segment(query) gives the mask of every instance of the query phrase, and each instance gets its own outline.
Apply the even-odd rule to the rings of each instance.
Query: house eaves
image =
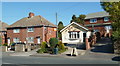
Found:
[[[84,25],[88,27],[91,26],[99,26],[106,25],[110,25],[112,23],[102,23],[98,24],[94,24]]]
[[[73,22],[67,26],[60,31],[61,32],[68,28],[70,25],[74,24],[80,27],[81,28],[83,28],[85,30],[89,30],[89,29],[81,25],[76,23],[77,22]]]

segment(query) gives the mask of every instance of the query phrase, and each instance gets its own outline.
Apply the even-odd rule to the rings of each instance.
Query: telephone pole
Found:
[[[58,20],[57,11],[56,14],[56,24],[57,28],[56,37],[58,40]]]

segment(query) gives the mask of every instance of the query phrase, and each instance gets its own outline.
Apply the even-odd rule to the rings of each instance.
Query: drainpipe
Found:
[[[43,27],[43,43],[44,41],[44,36],[45,38],[44,33],[44,24]]]

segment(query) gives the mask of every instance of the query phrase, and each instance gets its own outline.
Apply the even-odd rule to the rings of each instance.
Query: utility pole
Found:
[[[56,37],[58,40],[58,20],[57,11],[56,14],[56,24],[57,28]]]

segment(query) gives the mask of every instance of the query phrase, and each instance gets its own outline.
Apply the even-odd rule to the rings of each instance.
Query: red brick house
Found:
[[[92,30],[93,30],[97,33],[99,33],[100,37],[103,36],[104,37],[109,36],[110,37],[112,33],[112,32],[111,28],[112,30],[111,24],[111,20],[110,22],[109,17],[110,15],[108,13],[103,11],[104,12],[89,13],[91,14],[86,15],[85,22],[85,26]]]
[[[6,27],[9,27],[9,25],[5,23],[0,21],[0,44],[3,44],[7,43],[7,31]]]
[[[15,24],[9,25],[11,26],[7,28],[7,39],[8,37],[7,41],[8,39],[8,44],[13,43],[14,41],[14,43],[18,42],[31,43],[36,44],[40,44],[40,43],[45,41],[48,42],[50,38],[56,37],[56,25],[53,24],[41,16],[40,15],[36,16],[33,15],[35,14],[30,12],[28,17],[23,18],[14,23]]]

